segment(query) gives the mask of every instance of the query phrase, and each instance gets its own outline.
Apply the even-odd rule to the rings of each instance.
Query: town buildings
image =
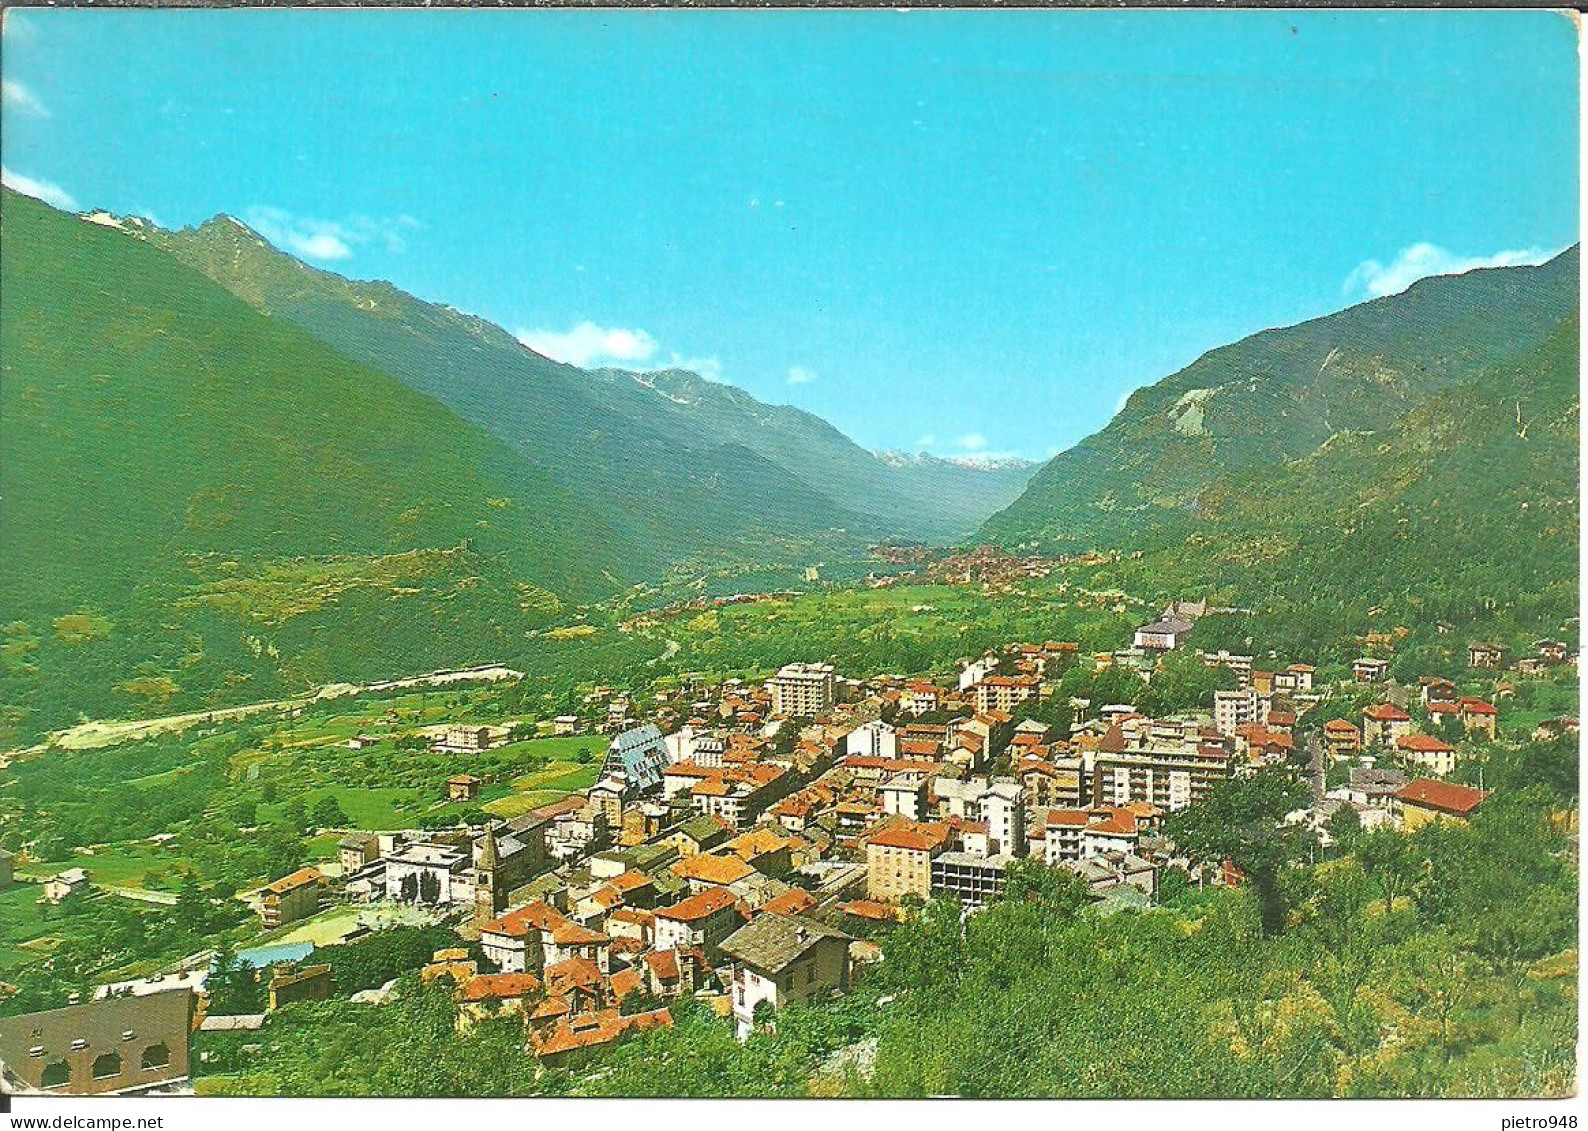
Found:
[[[325,881],[320,872],[313,868],[302,868],[265,886],[260,895],[259,911],[262,928],[272,930],[291,922],[310,916],[318,910]]]
[[[957,899],[964,905],[979,907],[997,898],[1004,889],[1006,870],[1015,857],[1003,853],[990,855],[958,851],[942,853],[932,858],[930,864],[930,891],[933,896],[945,896]]]
[[[85,868],[77,867],[62,871],[45,881],[42,887],[43,901],[52,904],[58,904],[73,896],[86,892],[91,885]]]
[[[784,666],[765,683],[765,690],[769,696],[772,714],[784,717],[813,717],[831,708],[835,703],[836,683],[834,668],[830,664],[810,663],[792,663]]]
[[[1418,779],[1409,783],[1396,793],[1394,810],[1404,829],[1411,831],[1436,821],[1464,823],[1476,812],[1488,795],[1486,791],[1431,779]]]
[[[1363,739],[1368,746],[1392,747],[1402,738],[1411,732],[1411,717],[1406,711],[1391,702],[1372,704],[1363,710]]]
[[[5,1078],[0,1080],[0,1092],[15,1094],[30,1092],[80,1096],[121,1095],[173,1090],[185,1085],[189,1072],[189,1034],[192,1029],[195,999],[191,990],[179,989],[136,996],[115,996],[41,1012],[0,1018],[0,1062]]]
[[[1133,801],[1144,801],[1166,811],[1177,811],[1203,798],[1216,783],[1230,776],[1234,743],[1217,731],[1192,722],[1157,721],[1136,716],[1111,725],[1103,735],[1092,758],[1092,804],[1121,806]]]
[[[1363,657],[1355,660],[1352,664],[1353,677],[1360,682],[1381,682],[1388,673],[1388,661],[1380,658]]]
[[[1154,652],[1170,651],[1180,646],[1194,626],[1188,620],[1170,617],[1141,626],[1135,632],[1133,638],[1134,647]]]
[[[899,819],[888,823],[869,836],[866,842],[867,872],[867,896],[876,900],[895,903],[912,894],[924,900],[931,897],[931,859],[948,848],[951,830],[945,822],[917,822]]]
[[[805,916],[765,911],[722,941],[721,952],[733,962],[732,987],[732,1011],[741,1040],[755,1027],[757,1010],[764,1007],[775,1010],[820,999],[848,989],[850,971],[848,935]]]
[[[1035,676],[1015,676],[989,675],[973,686],[971,690],[977,712],[983,714],[994,711],[1009,714],[1017,705],[1037,696],[1041,686],[1041,679]]]
[[[1409,733],[1396,740],[1396,749],[1409,763],[1439,777],[1446,777],[1454,772],[1457,762],[1457,753],[1454,747],[1434,736],[1417,733]]]

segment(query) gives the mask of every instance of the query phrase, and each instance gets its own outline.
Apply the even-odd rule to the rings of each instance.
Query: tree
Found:
[[[412,872],[402,878],[399,885],[400,898],[405,902],[416,902],[419,896],[419,883],[418,876]]]
[[[218,1015],[254,1014],[264,1012],[268,991],[254,967],[241,962],[235,955],[228,944],[223,942],[218,949],[213,968],[206,982],[206,991],[209,997],[209,1012]]]
[[[1005,870],[1004,886],[1000,897],[1002,901],[1035,903],[1041,905],[1046,913],[1070,916],[1088,903],[1088,888],[1079,876],[1067,869],[1051,867],[1039,860],[1027,858],[1013,860]]]
[[[274,823],[267,826],[257,834],[256,845],[264,855],[265,871],[273,877],[287,874],[302,866],[307,856],[307,849],[297,829],[287,823]]]
[[[179,928],[195,936],[203,933],[210,918],[210,905],[196,874],[188,873],[183,882],[171,915]]]
[[[310,815],[313,826],[320,829],[333,828],[346,828],[351,822],[334,795],[327,794],[314,805]]]
[[[1381,826],[1358,837],[1352,851],[1368,876],[1377,882],[1383,895],[1386,915],[1393,909],[1394,901],[1416,880],[1418,865],[1417,855],[1410,839],[1392,827]]]
[[[1160,661],[1151,681],[1141,692],[1136,702],[1144,713],[1156,716],[1209,708],[1215,691],[1235,689],[1238,681],[1233,671],[1222,666],[1210,667],[1195,655],[1194,651],[1181,649],[1169,652]]]
[[[633,990],[623,997],[620,1003],[620,1013],[625,1016],[629,1016],[659,1009],[664,1007],[665,1003],[652,992],[648,986],[643,985]]]
[[[433,872],[427,870],[420,873],[418,891],[420,901],[427,903],[434,904],[438,902],[440,894],[440,881]]]
[[[1198,863],[1219,863],[1229,859],[1252,881],[1257,892],[1265,932],[1276,935],[1283,927],[1288,908],[1280,886],[1281,870],[1302,851],[1299,831],[1280,825],[1285,815],[1308,804],[1309,796],[1305,787],[1282,770],[1268,770],[1251,777],[1230,778],[1216,784],[1204,799],[1170,816],[1165,829],[1182,852]]]
[[[1329,819],[1326,826],[1328,833],[1342,849],[1349,850],[1361,832],[1361,821],[1355,807],[1344,803]]]

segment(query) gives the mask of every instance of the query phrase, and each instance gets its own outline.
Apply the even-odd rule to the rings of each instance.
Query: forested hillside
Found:
[[[1575,248],[1543,267],[1504,269],[1426,280],[1406,293],[1215,351],[1184,372],[1138,393],[1108,428],[1046,466],[1022,500],[990,522],[986,532],[1010,542],[1069,547],[1084,542],[1121,551],[1121,561],[1097,571],[1097,582],[1155,596],[1208,595],[1216,604],[1251,609],[1265,621],[1264,632],[1318,656],[1341,658],[1369,628],[1408,626],[1414,638],[1397,651],[1436,665],[1475,634],[1525,641],[1570,630],[1578,606],[1579,458],[1577,255]]]
[[[619,583],[620,537],[576,498],[500,442],[392,378],[344,357],[283,319],[267,318],[157,248],[6,190],[0,214],[4,241],[0,475],[6,488],[0,534],[0,623],[5,626],[0,694],[13,734],[90,716],[114,716],[299,690],[315,681],[403,674],[461,661],[497,659],[503,646],[577,602],[610,593]]]
[[[987,522],[983,533],[1004,545],[1032,543],[1049,550],[1146,549],[1173,544],[1197,529],[1217,502],[1284,472],[1286,465],[1348,440],[1399,426],[1414,409],[1452,387],[1466,385],[1537,352],[1577,310],[1578,250],[1574,247],[1543,266],[1492,269],[1422,280],[1406,291],[1285,329],[1270,330],[1208,353],[1180,372],[1135,393],[1108,426],[1042,467],[1021,499]],[[1267,519],[1275,527],[1305,516],[1276,512]],[[1372,458],[1373,445],[1357,448]]]

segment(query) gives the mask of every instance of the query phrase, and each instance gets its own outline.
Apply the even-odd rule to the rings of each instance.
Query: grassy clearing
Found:
[[[22,949],[25,943],[48,936],[49,929],[44,910],[37,902],[41,893],[39,887],[33,884],[20,882],[0,891],[0,969],[15,966],[37,959],[37,948]]]
[[[187,863],[179,852],[143,844],[102,848],[87,856],[77,855],[65,860],[31,863],[19,871],[19,875],[41,880],[76,866],[85,869],[94,885],[141,889],[151,887],[155,890],[176,890],[178,884],[177,875]],[[152,885],[146,882],[151,872],[164,873],[162,879]]]

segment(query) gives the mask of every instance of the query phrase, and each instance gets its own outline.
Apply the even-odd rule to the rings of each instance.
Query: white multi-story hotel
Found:
[[[781,668],[765,685],[774,715],[789,717],[813,717],[832,708],[835,702],[836,682],[834,668],[828,664],[791,663]]]

